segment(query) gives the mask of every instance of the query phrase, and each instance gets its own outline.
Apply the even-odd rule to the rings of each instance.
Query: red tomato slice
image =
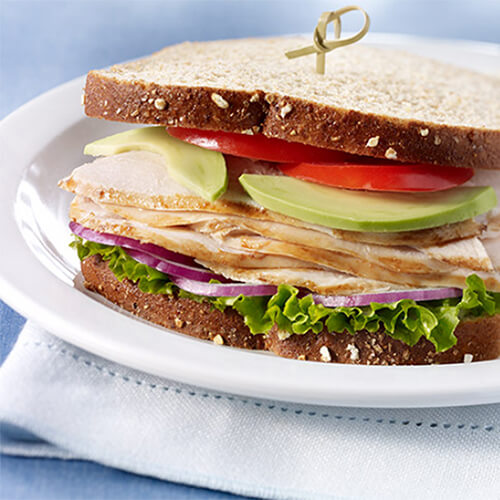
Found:
[[[342,188],[381,191],[403,192],[408,191],[436,191],[449,189],[463,184],[474,175],[474,169],[420,164],[401,163],[389,160],[356,155],[287,141],[275,138],[268,138],[261,134],[251,135],[175,127],[166,128],[170,135],[186,142],[208,149],[235,156],[281,163],[279,167],[284,174],[304,180]]]
[[[268,138],[261,134],[252,135],[184,128],[175,128],[166,128],[169,134],[183,141],[208,149],[235,156],[282,163],[297,162],[327,163],[349,161],[356,156],[341,152],[283,140],[275,138]]]
[[[282,164],[277,167],[285,174],[299,179],[341,188],[376,191],[402,192],[411,191],[437,191],[449,189],[461,185],[474,176],[474,170],[470,168],[464,168],[418,164],[406,164],[393,162],[386,160],[363,157],[361,162],[357,161],[347,164],[343,162],[328,164],[306,163]]]

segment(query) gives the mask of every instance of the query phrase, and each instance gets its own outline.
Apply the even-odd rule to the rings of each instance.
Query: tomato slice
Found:
[[[304,180],[342,188],[377,191],[403,192],[412,191],[437,191],[449,189],[463,184],[475,175],[473,169],[410,163],[401,163],[390,160],[354,155],[338,151],[291,142],[275,138],[268,138],[261,134],[252,135],[176,127],[170,127],[166,129],[170,135],[186,142],[208,149],[235,156],[280,163],[279,168],[284,174]]]
[[[400,192],[419,191],[439,191],[449,189],[461,185],[473,177],[474,169],[435,165],[398,163],[387,160],[363,157],[362,162],[330,164],[304,163],[282,164],[277,166],[286,175],[308,181],[341,188],[376,191]]]
[[[235,156],[282,163],[298,162],[326,163],[347,161],[356,156],[341,152],[283,140],[275,138],[269,138],[261,134],[251,135],[217,131],[212,131],[177,127],[175,128],[166,128],[169,134],[183,141],[208,149]]]

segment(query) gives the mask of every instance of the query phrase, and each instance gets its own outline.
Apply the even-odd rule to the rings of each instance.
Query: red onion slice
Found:
[[[134,239],[122,236],[106,233],[97,232],[83,226],[73,221],[69,225],[71,231],[76,235],[86,240],[98,243],[109,245],[118,246],[147,253],[157,257],[182,264],[196,267],[200,267],[191,257],[168,250],[163,247],[150,243],[143,243]]]
[[[276,293],[277,287],[273,285],[263,285],[231,282],[229,283],[221,276],[208,272],[201,273],[197,270],[189,267],[160,260],[151,255],[133,250],[127,249],[126,251],[128,255],[139,262],[155,269],[169,275],[170,280],[180,288],[184,290],[197,295],[230,297],[242,294],[249,296],[268,296]],[[224,280],[226,283],[209,283],[210,279]]]
[[[271,285],[227,282],[223,277],[207,272],[202,273],[198,270],[189,267],[163,261],[145,253],[132,250],[127,250],[128,255],[138,261],[167,274],[173,283],[184,290],[197,295],[230,297],[242,294],[248,296],[263,296],[272,295],[277,292],[277,286]],[[372,294],[362,294],[350,296],[328,296],[312,294],[313,299],[316,304],[321,304],[327,307],[343,307],[366,306],[373,302],[384,303],[396,302],[402,299],[412,299],[416,301],[436,300],[453,297],[458,297],[462,295],[462,290],[454,288],[441,288],[437,289],[424,289],[376,293]],[[210,279],[217,279],[226,283],[209,283]]]
[[[130,249],[126,249],[126,252],[130,257],[139,262],[155,269],[169,275],[173,282],[173,277],[177,277],[184,278],[198,282],[208,283],[212,279],[219,281],[226,282],[228,281],[222,276],[205,269],[196,268],[182,264],[176,263],[170,261],[164,260],[144,252]]]
[[[182,289],[191,293],[198,295],[221,297],[235,297],[241,294],[248,296],[269,296],[274,295],[277,291],[277,287],[273,285],[240,283],[234,283],[214,284],[196,281],[180,277],[171,277],[172,282]]]
[[[313,299],[316,304],[321,304],[327,307],[345,307],[366,306],[372,303],[392,303],[404,299],[412,299],[416,301],[420,301],[439,300],[447,298],[462,297],[462,290],[455,288],[439,288],[437,289],[417,289],[401,291],[385,292],[369,294],[363,294],[348,296],[327,296],[315,294],[312,295]]]
[[[197,295],[226,297],[237,296],[241,294],[248,296],[267,296],[274,295],[277,291],[277,287],[273,285],[241,283],[234,282],[201,267],[190,257],[170,251],[162,247],[152,244],[140,242],[131,238],[93,231],[75,222],[70,222],[70,228],[73,233],[87,240],[99,243],[124,247],[131,258],[169,275],[172,282],[182,289]],[[390,303],[405,299],[412,299],[416,301],[426,301],[460,297],[463,290],[455,288],[437,288],[435,289],[418,289],[347,296],[336,295],[328,296],[316,294],[312,294],[314,302],[329,307],[356,307],[367,306],[371,303]],[[213,279],[223,282],[221,284],[208,282]],[[303,295],[310,293],[306,291]]]

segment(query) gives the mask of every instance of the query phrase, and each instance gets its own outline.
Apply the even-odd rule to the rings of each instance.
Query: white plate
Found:
[[[73,280],[78,271],[77,258],[68,246],[67,211],[71,196],[57,188],[57,181],[83,162],[82,147],[88,142],[131,126],[85,118],[79,101],[84,79],[77,79],[46,93],[17,110],[0,124],[2,160],[2,177],[0,183],[0,228],[2,239],[0,262],[0,297],[16,310],[65,340],[104,357],[144,371],[207,388],[258,397],[321,404],[384,407],[407,407],[475,404],[500,401],[500,360],[470,364],[412,367],[359,366],[316,363],[282,359],[271,355],[218,346],[138,321],[101,303],[74,287]],[[371,43],[400,47],[483,70],[492,70],[500,66],[500,48],[496,45],[462,42],[451,42],[384,35],[371,37]]]

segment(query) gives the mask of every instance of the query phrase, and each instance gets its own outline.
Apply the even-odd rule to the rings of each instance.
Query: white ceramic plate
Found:
[[[57,188],[57,181],[83,162],[82,147],[89,141],[131,127],[87,118],[83,114],[80,102],[83,79],[77,79],[46,93],[17,110],[0,124],[2,160],[2,177],[0,183],[0,232],[2,241],[0,259],[0,296],[9,305],[63,339],[96,354],[141,370],[180,381],[217,390],[258,397],[319,404],[384,407],[405,407],[461,405],[500,401],[500,360],[468,364],[414,367],[359,366],[316,363],[282,359],[271,355],[218,346],[141,322],[100,302],[76,288],[73,281],[78,272],[77,258],[68,246],[69,238],[67,211],[71,196]],[[384,35],[371,36],[370,43],[399,47],[489,72],[500,67],[500,47],[488,44],[443,41]]]

